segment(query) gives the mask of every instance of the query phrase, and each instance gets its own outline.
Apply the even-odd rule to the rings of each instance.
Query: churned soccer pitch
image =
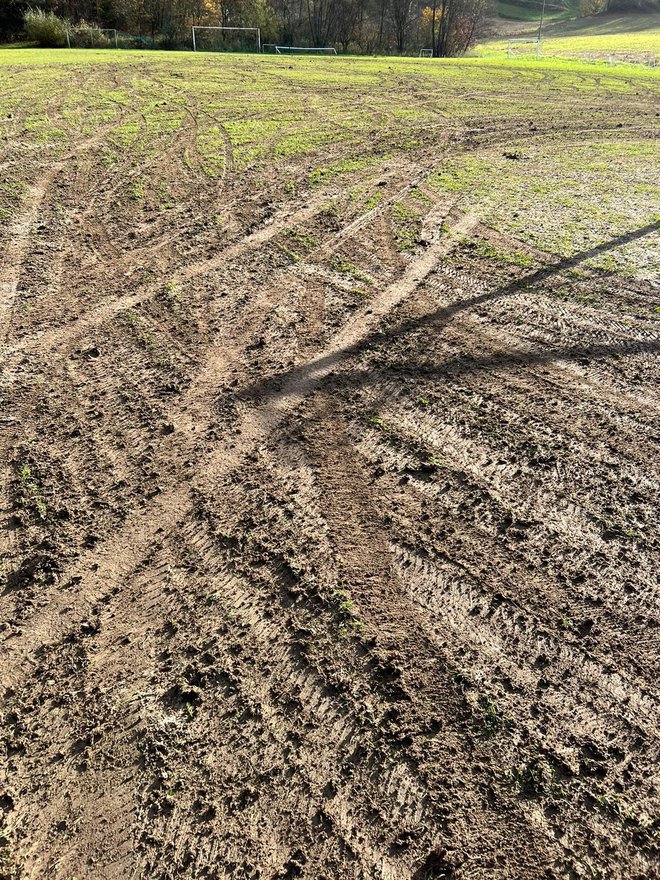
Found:
[[[0,688],[4,750],[0,757],[0,876],[11,878],[358,878],[471,880],[652,877],[657,863],[658,629],[657,582],[659,311],[658,73],[643,66],[487,59],[452,61],[113,51],[0,50]]]

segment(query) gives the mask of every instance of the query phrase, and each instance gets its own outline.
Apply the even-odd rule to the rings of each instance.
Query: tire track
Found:
[[[26,195],[22,212],[10,227],[10,241],[5,247],[3,258],[0,264],[0,347],[10,335],[12,312],[20,280],[20,275],[27,252],[32,228],[38,217],[46,195],[59,175],[67,168],[72,159],[98,145],[106,135],[117,123],[106,126],[102,126],[93,136],[77,144],[74,151],[69,151],[60,159],[54,162],[50,166],[29,189]]]
[[[369,312],[351,321],[319,355],[295,369],[279,390],[275,399],[268,399],[258,407],[245,407],[239,415],[235,438],[207,456],[195,479],[195,485],[200,489],[214,487],[231,471],[238,467],[244,455],[264,440],[299,403],[348,357],[347,353],[393,309],[416,289],[453,245],[454,239],[441,239],[437,237],[422,254],[410,263],[402,278],[387,287],[371,301]],[[175,485],[166,490],[155,502],[129,516],[119,533],[107,544],[82,555],[72,571],[64,575],[65,582],[75,585],[75,598],[60,589],[43,611],[37,613],[22,633],[5,642],[7,674],[3,678],[6,687],[16,686],[16,677],[20,678],[26,673],[16,668],[18,661],[27,659],[34,643],[47,643],[61,636],[84,607],[95,600],[104,583],[121,576],[127,564],[136,564],[139,556],[153,542],[157,531],[173,529],[179,516],[190,510],[189,488],[185,485]],[[202,378],[202,384],[213,385],[217,371],[225,367],[226,360],[211,360]],[[477,222],[473,214],[460,219],[453,228],[456,235],[466,234]],[[427,219],[429,227],[439,224],[446,214],[445,209]],[[267,232],[256,233],[258,243]]]

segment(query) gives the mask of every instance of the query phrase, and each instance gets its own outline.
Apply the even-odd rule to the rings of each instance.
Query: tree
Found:
[[[338,6],[337,0],[306,0],[311,41],[313,46],[320,47],[328,46],[334,38],[337,18]]]
[[[422,13],[422,22],[430,36],[431,46],[434,57],[443,57],[463,54],[473,42],[477,26],[481,21],[486,9],[487,0],[432,0],[431,6],[425,8]]]
[[[304,4],[305,0],[271,0],[271,4],[277,20],[279,37],[283,45],[295,45],[302,34],[306,33],[307,23],[307,16]]]
[[[403,53],[405,49],[412,9],[412,0],[390,0],[390,8],[394,26],[396,46],[398,52]]]
[[[151,35],[163,47],[179,48],[190,44],[190,25],[215,25],[261,28],[263,41],[290,45],[323,47],[338,43],[346,53],[352,45],[367,53],[396,51],[401,54],[419,45],[431,46],[436,56],[461,54],[469,47],[488,0],[424,0],[425,6],[417,0],[0,0],[0,37],[6,40],[21,33],[24,14],[28,6],[53,14],[76,24],[84,20],[97,27],[116,28],[138,36]],[[614,2],[633,4],[642,0],[582,0],[589,3]]]
[[[364,5],[363,0],[335,0],[337,8],[337,20],[335,37],[342,47],[342,51],[346,53],[351,42],[358,42],[359,29],[364,17]]]
[[[29,4],[28,0],[4,0],[0,5],[0,40],[4,41],[8,41],[14,38],[22,32],[23,28],[23,18]]]

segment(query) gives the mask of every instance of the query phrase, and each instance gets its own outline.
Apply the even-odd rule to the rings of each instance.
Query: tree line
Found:
[[[0,0],[0,42],[25,37],[25,17],[31,11],[47,15],[55,40],[61,40],[67,26],[84,24],[88,28],[112,28],[149,41],[138,44],[170,48],[189,48],[192,25],[217,25],[236,27],[260,27],[263,42],[291,46],[335,46],[339,51],[366,54],[417,54],[422,48],[438,57],[460,55],[473,43],[484,16],[496,14],[496,0]],[[570,8],[583,15],[592,15],[608,11],[659,10],[660,0],[578,0],[546,0],[546,10]],[[540,12],[544,0],[509,0],[513,4]],[[41,21],[40,33],[48,33],[48,22]]]
[[[183,48],[189,44],[192,25],[213,25],[260,28],[262,42],[288,46],[317,47],[335,46],[339,51],[364,54],[416,54],[421,49],[430,49],[435,56],[450,56],[463,54],[474,40],[479,25],[491,0],[0,0],[0,41],[25,35],[25,15],[31,11],[44,12],[51,22],[54,16],[75,26],[82,22],[102,28],[115,28],[126,34],[150,37],[152,44],[164,48]]]

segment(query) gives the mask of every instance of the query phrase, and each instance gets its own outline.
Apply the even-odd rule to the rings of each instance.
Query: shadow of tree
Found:
[[[656,221],[568,257],[559,259],[503,286],[443,307],[410,321],[404,322],[386,332],[374,328],[356,343],[311,359],[305,363],[247,386],[238,393],[243,399],[268,403],[286,397],[294,387],[298,392],[309,390],[352,355],[362,353],[375,343],[383,344],[389,339],[398,338],[422,328],[438,328],[444,325],[456,315],[492,301],[506,297],[539,284],[558,274],[598,255],[636,240],[660,230],[660,221]],[[457,359],[434,370],[438,374],[449,369],[466,369],[469,364],[472,369],[547,362],[558,360],[576,360],[587,357],[602,359],[620,354],[653,353],[660,351],[660,340],[650,342],[636,343],[632,341],[618,345],[608,345],[561,347],[533,352],[517,352],[495,355],[480,359]],[[352,374],[356,381],[365,381],[369,374],[362,371]],[[419,364],[410,364],[410,369],[419,370]]]

